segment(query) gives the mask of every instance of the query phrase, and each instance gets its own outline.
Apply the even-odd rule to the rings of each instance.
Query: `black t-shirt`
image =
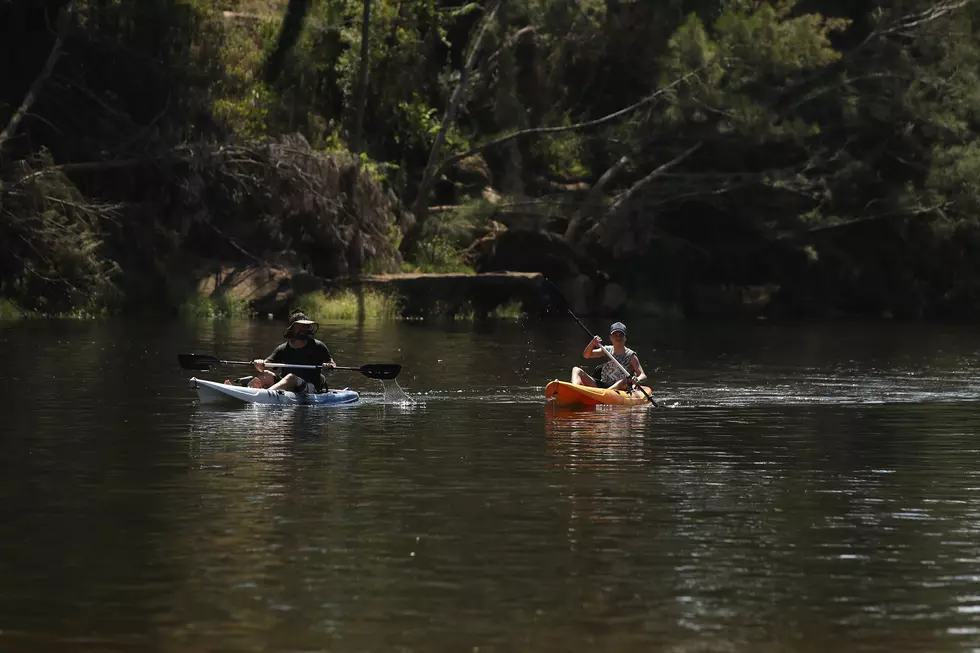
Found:
[[[265,362],[304,365],[321,365],[329,362],[332,358],[330,351],[324,343],[318,340],[307,341],[305,346],[298,348],[291,347],[288,342],[284,342],[275,349]],[[275,371],[284,376],[290,372],[304,379],[318,389],[324,387],[320,369],[306,369],[285,367]]]

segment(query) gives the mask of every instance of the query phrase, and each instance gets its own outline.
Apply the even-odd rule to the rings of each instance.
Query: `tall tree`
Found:
[[[370,28],[372,0],[363,0],[363,6],[358,74],[355,102],[355,111],[354,126],[350,140],[350,149],[356,154],[360,152],[360,145],[364,119],[368,86],[368,78],[370,63]]]
[[[310,0],[289,0],[279,32],[276,44],[267,57],[264,67],[264,77],[267,83],[273,83],[279,78],[287,56],[296,44],[302,32],[303,26],[310,7]]]
[[[497,79],[494,111],[497,128],[502,131],[513,131],[522,127],[520,100],[517,95],[516,68],[514,50],[516,39],[510,39],[509,29],[512,2],[504,0],[497,12],[498,30],[498,38],[501,45],[497,53]],[[515,196],[523,194],[521,150],[516,138],[503,145],[503,176],[501,182],[501,190],[507,195]]]

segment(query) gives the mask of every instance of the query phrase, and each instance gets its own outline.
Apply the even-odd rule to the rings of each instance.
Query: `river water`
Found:
[[[401,362],[400,384],[416,402],[410,406],[385,405],[377,382],[340,372],[332,380],[362,392],[363,403],[345,407],[219,407],[199,404],[175,355],[189,350],[237,360],[266,355],[279,341],[282,324],[267,322],[182,323],[34,321],[0,325],[0,351],[5,361],[3,451],[0,457],[0,651],[526,651],[549,652],[966,651],[980,647],[980,334],[967,326],[706,324],[630,322],[630,345],[638,351],[665,409],[553,410],[543,401],[543,384],[568,373],[588,339],[572,323],[531,321],[482,324],[327,324],[320,330],[339,363]],[[217,379],[246,372],[229,368],[200,376]]]

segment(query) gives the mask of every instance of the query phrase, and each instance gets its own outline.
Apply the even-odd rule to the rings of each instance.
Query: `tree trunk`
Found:
[[[368,84],[370,45],[370,19],[372,0],[363,0],[363,8],[360,53],[357,87],[355,101],[355,119],[350,141],[350,150],[356,154],[360,153],[364,117]]]
[[[512,131],[521,127],[520,113],[521,109],[519,100],[516,96],[515,56],[512,45],[508,41],[508,8],[504,1],[497,13],[498,36],[502,46],[498,56],[498,74],[495,107],[495,119],[497,128],[503,131]],[[506,195],[516,196],[523,195],[522,162],[520,147],[516,139],[504,145],[504,173],[500,189]]]
[[[286,57],[295,45],[299,38],[309,9],[309,0],[289,0],[279,33],[276,45],[269,55],[264,66],[264,78],[266,83],[271,84],[277,80],[281,73]]]

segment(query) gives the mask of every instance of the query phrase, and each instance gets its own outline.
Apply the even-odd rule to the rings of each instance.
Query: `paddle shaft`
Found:
[[[613,355],[612,353],[603,346],[601,348],[603,352],[628,378],[634,377]],[[566,304],[566,309],[569,314],[586,333],[592,337],[595,337],[593,333]],[[636,386],[646,399],[655,407],[659,407],[659,405],[651,396],[647,394],[643,387],[637,383]]]
[[[271,368],[287,368],[285,367],[304,369],[323,369],[326,371],[332,369],[338,370],[363,372],[362,368],[358,367],[344,366],[336,366],[330,367],[326,365],[303,365],[295,364],[273,363],[265,363],[264,366]]]
[[[362,365],[361,367],[298,364],[275,362],[264,362],[264,366],[271,369],[297,369],[320,370],[327,372],[337,370],[358,372],[369,378],[383,381],[396,379],[401,370],[401,365],[395,364],[383,364],[375,363]],[[254,361],[236,361],[222,360],[209,355],[180,353],[177,357],[181,368],[195,370],[208,370],[215,366],[222,365],[233,365],[250,366],[254,365]]]
[[[315,369],[320,369],[326,367],[325,365],[308,365],[296,364],[274,363],[270,362],[264,364],[265,367],[275,369],[280,368]],[[255,363],[252,361],[238,361],[216,360],[214,363],[226,365],[245,365],[250,366]],[[359,368],[347,367],[336,367],[336,369],[347,370],[359,370]]]

